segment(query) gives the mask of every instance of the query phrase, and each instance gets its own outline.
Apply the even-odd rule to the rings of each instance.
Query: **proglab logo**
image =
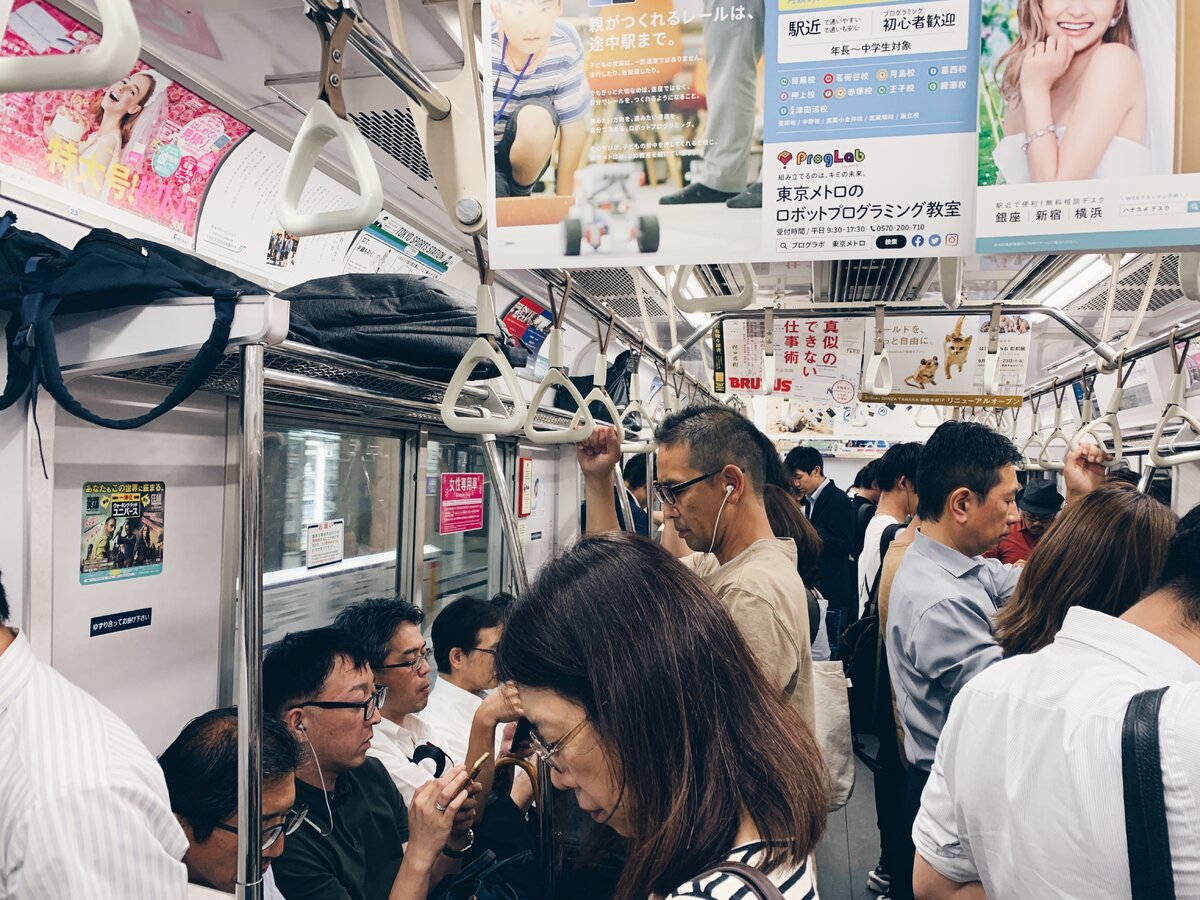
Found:
[[[814,165],[828,167],[843,164],[861,163],[865,161],[865,153],[857,148],[853,150],[836,150],[831,152],[817,153],[808,153],[804,151],[798,151],[795,155],[795,163],[797,167],[804,165]]]

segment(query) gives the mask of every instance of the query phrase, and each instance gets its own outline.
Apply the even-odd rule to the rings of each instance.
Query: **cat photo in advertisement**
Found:
[[[956,323],[954,331],[946,336],[944,342],[944,349],[946,356],[944,369],[946,378],[950,379],[952,375],[951,368],[956,365],[960,374],[963,370],[968,359],[973,336],[963,336],[963,329],[966,316],[960,316]]]

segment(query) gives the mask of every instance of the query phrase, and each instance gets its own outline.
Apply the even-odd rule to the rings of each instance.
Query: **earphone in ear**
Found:
[[[306,727],[303,722],[302,722],[297,725],[299,731],[306,731]]]
[[[726,496],[732,493],[734,489],[734,485],[728,483],[725,488],[725,492]]]

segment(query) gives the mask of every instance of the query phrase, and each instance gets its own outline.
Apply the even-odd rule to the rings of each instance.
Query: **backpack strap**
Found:
[[[1128,704],[1123,724],[1121,744],[1124,810],[1132,900],[1175,900],[1171,852],[1165,806],[1159,742],[1159,714],[1163,695],[1167,687],[1137,693]]]
[[[880,617],[877,633],[876,661],[872,694],[872,720],[877,719],[883,680],[883,668],[886,660],[885,647],[886,637]],[[897,523],[886,527],[881,535],[880,550],[880,564],[873,584],[869,602],[874,604],[877,618],[879,615],[879,604],[878,597],[885,560],[888,550],[896,535],[905,525]],[[890,707],[890,676],[888,682],[889,693],[888,702]]]
[[[878,595],[886,554],[896,534],[907,526],[902,523],[896,523],[885,527],[881,535],[879,548],[880,552],[880,561],[868,598],[868,606],[878,605]]]
[[[812,588],[807,585],[805,586],[810,634],[810,646],[816,639],[820,626],[820,605]]]
[[[41,294],[23,296],[20,313],[11,314],[6,327],[6,340],[8,369],[5,387],[0,399],[0,410],[10,407],[21,397],[25,395],[32,382],[34,371],[33,329],[31,315],[36,316],[41,302]],[[46,256],[31,256],[24,264],[24,275],[33,276]],[[10,217],[15,218],[12,213],[7,213],[0,222],[4,227],[0,235],[7,231],[13,222],[4,223]]]
[[[760,870],[742,862],[731,860],[726,860],[697,877],[701,878],[713,874],[729,874],[737,877],[744,881],[752,894],[760,900],[785,900],[784,896],[777,886]]]

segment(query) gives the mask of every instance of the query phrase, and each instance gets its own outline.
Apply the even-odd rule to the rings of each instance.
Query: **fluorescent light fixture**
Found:
[[[1064,308],[1110,277],[1111,267],[1107,256],[1102,254],[1089,254],[1080,256],[1074,260],[1057,276],[1048,284],[1036,293],[1033,298],[1038,304],[1058,309]],[[1130,253],[1122,256],[1121,267],[1136,258],[1137,254]]]

